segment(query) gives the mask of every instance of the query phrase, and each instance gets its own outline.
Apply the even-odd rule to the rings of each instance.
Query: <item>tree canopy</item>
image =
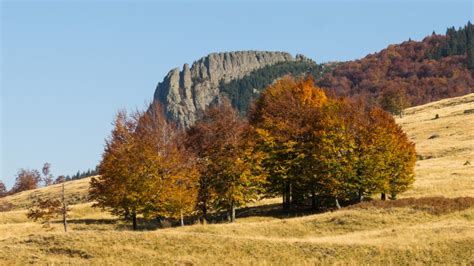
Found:
[[[155,105],[145,112],[136,112],[129,116],[124,112],[118,112],[111,137],[107,140],[103,158],[99,166],[99,177],[91,179],[90,197],[96,201],[95,206],[110,210],[114,214],[133,221],[133,229],[137,229],[137,215],[141,213],[144,217],[157,216],[174,216],[178,213],[189,212],[191,208],[182,205],[186,203],[191,204],[194,197],[194,186],[195,170],[193,169],[192,158],[183,155],[181,150],[176,146],[176,139],[178,135],[172,124],[168,123],[164,116],[161,106]],[[173,197],[173,201],[167,200]]]
[[[17,174],[15,182],[10,192],[12,194],[21,192],[27,190],[35,189],[38,187],[39,183],[42,179],[40,174],[39,171],[35,170],[24,169],[20,169]]]
[[[321,207],[330,208],[361,201],[376,194],[389,195],[392,200],[409,188],[414,181],[415,147],[395,121],[393,116],[380,108],[363,102],[340,97],[328,97],[323,89],[316,87],[312,78],[284,76],[261,93],[249,112],[248,119],[244,119],[225,97],[207,109],[193,126],[185,130],[179,128],[167,120],[160,105],[154,105],[144,112],[137,111],[129,115],[124,112],[119,112],[99,166],[100,176],[92,178],[90,195],[96,202],[95,206],[110,210],[112,213],[133,221],[133,228],[137,230],[137,217],[182,219],[180,224],[184,226],[184,216],[200,214],[203,219],[207,219],[208,212],[226,212],[230,221],[234,222],[236,218],[236,208],[263,197],[282,196],[284,208],[288,210],[294,205],[305,205],[310,201],[313,208]]]
[[[287,209],[293,201],[298,202],[310,197],[315,201],[317,196],[334,198],[339,206],[338,198],[348,201],[354,198],[362,199],[364,195],[389,192],[394,196],[399,193],[406,190],[413,181],[413,172],[415,157],[414,146],[389,114],[376,107],[367,107],[361,103],[351,102],[346,99],[328,98],[322,90],[314,86],[310,79],[298,80],[288,77],[278,81],[264,92],[257,102],[250,116],[259,148],[266,154],[264,165],[269,174],[269,187],[267,192],[282,195]]]
[[[232,108],[228,100],[224,99],[219,105],[209,107],[201,119],[188,130],[186,143],[189,149],[195,153],[199,160],[201,172],[199,191],[199,202],[203,215],[206,216],[208,207],[212,206],[214,210],[224,209],[228,210],[231,221],[235,221],[235,208],[259,197],[261,184],[264,180],[264,174],[256,172],[259,160],[258,155],[252,152],[251,140],[247,134],[248,126],[246,122],[240,118],[236,110]]]

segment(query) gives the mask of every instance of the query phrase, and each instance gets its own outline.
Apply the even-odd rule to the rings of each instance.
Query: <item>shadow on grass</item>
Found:
[[[109,218],[105,219],[68,219],[68,224],[76,224],[95,225],[110,224],[114,224],[118,222],[119,220],[116,218]],[[62,222],[57,222],[60,223]]]
[[[385,208],[410,207],[417,210],[425,211],[429,213],[439,215],[462,210],[474,207],[474,198],[470,197],[451,198],[437,197],[428,197],[424,198],[409,198],[390,201],[370,200],[360,203],[352,205],[351,202],[344,202],[343,206],[353,209]],[[268,217],[280,219],[305,216],[335,210],[327,204],[314,209],[307,202],[304,204],[293,204],[289,210],[285,210],[282,205],[277,203],[264,205],[241,208],[236,210],[236,216],[237,220],[242,218],[255,217]],[[131,221],[125,221],[118,218],[106,218],[102,219],[74,219],[68,220],[68,224],[85,225],[114,225],[115,229],[120,230],[132,230]],[[138,218],[138,231],[154,230],[163,228],[180,227],[180,221],[176,219],[166,219],[162,218],[150,219]],[[208,214],[206,221],[207,224],[220,224],[229,222],[227,211],[221,211]],[[185,225],[199,224],[203,222],[202,217],[196,215],[190,216],[184,218]]]
[[[268,217],[280,219],[310,215],[329,211],[334,208],[321,207],[313,209],[307,204],[291,205],[290,209],[284,209],[282,203],[271,204],[240,208],[236,210],[236,216],[237,220],[241,218],[256,217]],[[132,230],[131,221],[123,220],[119,218],[100,218],[98,219],[69,219],[68,223],[72,225],[114,225],[114,228],[118,230]],[[180,226],[180,220],[176,219],[164,218],[146,219],[139,217],[137,219],[138,231],[143,231],[154,230],[163,228],[178,227]],[[210,224],[216,224],[229,223],[228,213],[225,211],[220,211],[218,212],[213,212],[208,214],[205,223]],[[185,217],[184,221],[185,225],[190,225],[202,223],[204,222],[203,217],[196,215]],[[59,220],[55,223],[61,223]]]

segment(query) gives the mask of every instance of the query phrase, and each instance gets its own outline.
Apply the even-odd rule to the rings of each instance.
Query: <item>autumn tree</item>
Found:
[[[54,184],[60,184],[67,181],[66,177],[63,175],[59,175],[55,180],[53,183]]]
[[[311,78],[296,80],[290,77],[285,77],[267,88],[256,102],[254,107],[249,116],[255,136],[258,150],[266,154],[263,163],[264,167],[268,172],[269,185],[266,192],[272,195],[282,195],[284,208],[289,209],[291,202],[302,196],[297,187],[306,191],[306,186],[300,184],[304,173],[310,174],[312,165],[307,163],[311,158],[304,151],[303,143],[308,136],[310,119],[328,99],[322,90],[315,87]]]
[[[355,156],[354,165],[355,174],[351,180],[356,191],[357,199],[360,203],[366,196],[369,196],[376,192],[380,192],[384,181],[387,175],[388,161],[387,146],[390,135],[387,135],[384,128],[385,124],[390,124],[390,122],[382,124],[384,120],[379,118],[379,114],[387,114],[384,112],[372,112],[373,108],[369,108],[361,102],[357,103],[349,103],[348,108],[351,108],[350,116],[352,117],[350,126],[353,133],[355,142],[354,153]],[[389,116],[390,121],[393,121],[393,117]]]
[[[169,197],[170,186],[190,191],[187,185],[194,186],[192,181],[183,182],[178,176],[185,178],[192,178],[193,174],[188,175],[187,170],[193,169],[187,159],[180,154],[181,150],[177,149],[175,127],[166,120],[163,110],[160,105],[152,105],[147,111],[143,112],[138,111],[129,116],[124,112],[119,112],[114,123],[114,128],[111,136],[106,142],[106,147],[99,168],[99,176],[91,179],[90,196],[97,202],[94,206],[109,210],[114,214],[132,221],[133,229],[137,230],[137,217],[140,213],[143,217],[170,216],[170,203],[166,201]],[[186,186],[175,186],[172,182],[186,183]],[[189,209],[178,208],[181,213]]]
[[[409,104],[406,94],[402,89],[388,89],[381,94],[380,105],[383,109],[395,115],[399,115],[401,118],[403,115],[403,110],[407,108]]]
[[[61,202],[57,199],[41,199],[40,197],[28,211],[27,215],[28,219],[35,221],[40,221],[46,229],[50,227],[50,223],[53,218],[57,217],[61,206]]]
[[[148,208],[152,207],[153,195],[150,195],[152,185],[159,170],[157,168],[160,164],[158,156],[153,152],[154,157],[148,157],[148,154],[139,151],[139,144],[139,139],[133,136],[139,121],[138,112],[131,116],[125,112],[120,111],[117,115],[111,137],[106,142],[106,146],[102,160],[99,165],[99,176],[91,179],[90,192],[91,198],[96,201],[95,206],[110,210],[112,214],[120,216],[127,220],[131,220],[133,229],[137,231],[137,215],[146,212]],[[146,160],[138,158],[141,154]],[[158,194],[159,190],[154,192]],[[138,169],[141,165],[142,169]]]
[[[265,153],[264,167],[270,174],[268,192],[283,193],[284,207],[288,208],[292,201],[304,201],[311,197],[313,209],[318,198],[333,198],[336,207],[341,208],[340,200],[348,202],[356,198],[360,201],[365,197],[377,193],[391,192],[392,196],[404,191],[413,183],[414,147],[400,127],[395,122],[391,115],[379,108],[369,106],[343,98],[327,98],[324,92],[314,86],[310,80],[296,80],[289,78],[279,81],[265,91],[257,102],[251,116],[251,120],[257,141],[258,148]]]
[[[232,107],[227,99],[223,99],[220,104],[208,108],[202,118],[188,130],[187,146],[189,150],[195,153],[199,160],[201,171],[199,191],[199,204],[205,219],[209,205],[217,209],[227,210],[231,222],[235,222],[235,209],[258,197],[265,175],[260,171],[256,171],[259,162],[258,153],[253,153],[252,147],[248,134],[248,124],[240,118],[236,110]]]
[[[49,186],[49,185],[53,184],[53,177],[50,171],[51,164],[46,162],[43,166],[42,168],[42,172],[43,176],[42,179],[45,185],[45,186]]]
[[[175,155],[167,157],[174,160],[168,162],[172,168],[172,172],[169,177],[163,193],[164,195],[162,203],[164,206],[164,210],[161,215],[180,220],[181,226],[184,226],[184,216],[194,213],[197,201],[199,171],[196,165],[195,157],[184,150],[174,150]]]
[[[20,169],[17,174],[16,178],[15,183],[11,191],[12,194],[27,190],[35,189],[37,188],[40,181],[41,181],[41,177],[40,173],[36,170],[22,169]]]
[[[0,198],[3,197],[5,197],[6,196],[8,192],[4,183],[2,183],[4,182],[0,180]]]
[[[390,193],[391,199],[396,199],[398,194],[405,191],[410,188],[414,181],[414,169],[416,161],[416,155],[415,144],[411,141],[399,125],[396,124],[394,118],[382,110],[376,108],[370,113],[371,118],[372,128],[381,133],[376,137],[382,142],[376,147],[379,153],[384,153],[386,168],[380,173],[384,175],[383,180],[382,193]]]
[[[154,176],[155,182],[152,186],[153,190],[150,196],[152,206],[144,214],[146,217],[155,216],[180,219],[182,225],[184,225],[184,216],[192,214],[195,209],[197,194],[198,169],[196,166],[196,158],[186,150],[183,144],[185,137],[183,130],[176,127],[176,125],[166,120],[162,107],[158,104],[154,104],[144,113],[140,115],[139,122],[135,134],[137,150],[142,156],[142,162],[155,158],[148,164],[156,166],[157,171]]]
[[[27,217],[34,221],[41,221],[45,228],[49,228],[51,220],[57,217],[61,217],[63,226],[65,232],[67,232],[67,218],[69,210],[65,195],[65,187],[63,182],[62,185],[61,195],[60,199],[48,198],[43,199],[41,198],[36,201],[32,207],[28,210]]]
[[[309,184],[316,184],[319,186],[318,195],[333,198],[337,208],[341,208],[339,200],[349,200],[353,195],[355,185],[353,179],[356,174],[356,170],[355,163],[357,159],[355,151],[357,145],[352,125],[353,121],[351,113],[353,111],[349,106],[347,101],[343,99],[329,99],[321,108],[318,116],[314,116],[311,123],[312,127],[312,135],[308,140],[308,144],[310,148],[310,156],[312,160],[315,178],[309,177]]]

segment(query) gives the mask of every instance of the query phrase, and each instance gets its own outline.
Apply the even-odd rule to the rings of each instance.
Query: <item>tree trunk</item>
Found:
[[[337,209],[341,209],[341,206],[340,205],[337,197],[335,197],[335,202]]]
[[[62,187],[62,213],[63,223],[64,231],[67,232],[67,207],[65,199],[65,186],[64,184],[65,180],[63,180]]]
[[[311,193],[312,203],[312,210],[315,210],[316,208],[316,197],[314,189],[313,189]]]
[[[282,203],[284,210],[286,207],[286,189],[284,189],[282,195]]]
[[[202,219],[202,223],[206,222],[207,224],[207,206],[206,201],[203,202],[202,211],[203,215]]]
[[[137,229],[137,220],[136,213],[134,210],[132,213],[133,229],[135,232]]]
[[[290,207],[290,195],[291,187],[288,181],[287,183],[286,181],[285,186],[284,197],[285,203],[284,201],[284,206],[283,206],[285,211],[289,211]]]
[[[293,193],[293,188],[291,183],[289,183],[289,199],[288,203],[289,207],[289,209],[294,200]]]
[[[363,193],[362,189],[359,189],[358,194],[358,200],[360,204],[363,200]]]
[[[391,192],[390,200],[396,200],[397,196],[397,193],[393,192]]]
[[[184,219],[182,210],[180,210],[180,214],[181,226],[184,226]]]
[[[381,193],[381,200],[384,201],[386,200],[386,194],[385,193]]]
[[[234,201],[232,201],[231,208],[231,222],[234,223],[235,223],[236,219],[236,214],[235,205]]]

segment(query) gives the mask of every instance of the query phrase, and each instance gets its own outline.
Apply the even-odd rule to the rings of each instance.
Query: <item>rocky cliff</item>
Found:
[[[167,117],[185,127],[192,125],[209,104],[218,100],[221,95],[219,87],[221,84],[225,84],[233,80],[241,78],[252,71],[263,67],[281,62],[295,60],[289,53],[281,52],[247,51],[241,51],[238,52],[213,53],[194,62],[190,68],[188,64],[184,65],[182,70],[175,68],[168,73],[162,82],[158,84],[154,96],[154,101],[158,101],[164,105]]]

